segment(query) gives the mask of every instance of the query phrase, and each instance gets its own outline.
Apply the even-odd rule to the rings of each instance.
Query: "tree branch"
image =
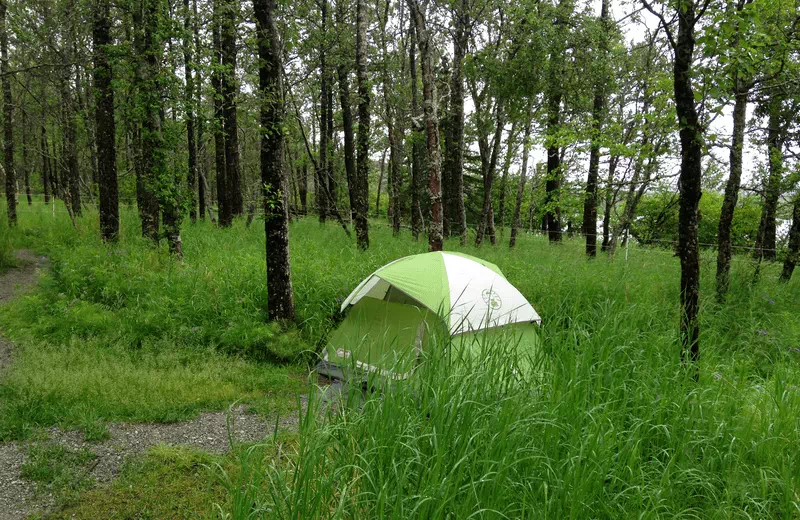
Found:
[[[656,12],[656,11],[649,2],[648,0],[640,0],[646,9],[660,20],[661,24],[664,28],[668,39],[673,50],[677,47],[676,43],[669,25],[665,19],[662,13]]]

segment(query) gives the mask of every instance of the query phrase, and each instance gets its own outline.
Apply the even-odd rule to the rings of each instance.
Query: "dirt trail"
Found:
[[[20,263],[19,267],[11,269],[0,275],[0,306],[22,291],[34,285],[37,281],[41,270],[47,266],[47,258],[39,257],[29,250],[19,250],[14,253]],[[0,376],[11,362],[13,353],[13,345],[0,335]]]
[[[108,424],[110,438],[102,442],[87,442],[80,431],[65,431],[55,428],[47,429],[47,442],[60,445],[70,450],[89,449],[96,457],[88,470],[98,484],[107,484],[117,476],[126,457],[140,454],[159,444],[182,445],[222,454],[229,449],[229,423],[231,439],[235,442],[256,442],[273,433],[276,426],[276,417],[268,420],[248,412],[247,407],[239,406],[227,411],[201,414],[196,420],[169,424]],[[28,450],[26,443],[0,443],[0,520],[22,520],[34,513],[45,511],[54,506],[54,497],[45,491],[37,493],[36,485],[21,478],[21,468],[25,464]],[[0,275],[0,305],[37,282],[39,273],[46,266],[47,258],[35,256],[31,251],[23,250],[16,253],[22,265]],[[13,345],[0,335],[0,378],[13,360]],[[278,431],[297,431],[298,417],[296,413],[278,421]]]

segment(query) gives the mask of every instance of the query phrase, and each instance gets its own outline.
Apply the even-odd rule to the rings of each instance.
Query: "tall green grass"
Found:
[[[475,364],[457,367],[435,361],[409,383],[367,395],[365,403],[354,399],[338,413],[319,417],[312,410],[303,417],[299,447],[287,463],[276,461],[267,471],[252,473],[249,483],[231,489],[234,504],[246,490],[249,507],[230,511],[236,518],[799,518],[800,510],[800,352],[755,356],[771,366],[765,378],[748,363],[735,362],[748,352],[715,350],[709,337],[699,384],[678,364],[678,350],[671,333],[659,329],[657,318],[633,306],[607,314],[602,307],[587,312],[598,320],[590,330],[573,323],[569,330],[546,326],[542,332],[548,358],[539,378],[520,382],[508,371],[508,353],[499,345],[485,351]],[[753,351],[765,347],[753,341]]]
[[[512,252],[504,246],[476,248],[449,241],[445,246],[494,261],[542,315],[540,371],[537,378],[520,382],[510,376],[505,357],[490,349],[480,363],[456,366],[435,362],[410,384],[371,394],[333,415],[316,416],[314,402],[302,420],[298,447],[270,462],[248,460],[246,449],[227,473],[234,476],[221,509],[235,518],[375,518],[398,517],[437,518],[800,518],[800,281],[777,284],[778,266],[765,265],[756,281],[755,268],[747,258],[735,259],[730,299],[723,305],[713,299],[714,252],[703,253],[700,380],[696,384],[680,365],[678,334],[679,263],[671,252],[632,247],[628,255],[586,261],[577,238],[552,247],[542,237],[524,236]],[[89,403],[111,416],[123,406],[111,396],[91,397],[98,373],[64,369],[52,387],[34,375],[38,357],[57,351],[58,363],[88,366],[95,356],[119,364],[119,379],[127,385],[154,384],[163,369],[163,392],[149,402],[132,402],[128,414],[148,420],[172,416],[176,408],[157,406],[171,390],[195,385],[197,374],[212,373],[203,387],[219,382],[223,358],[243,365],[231,374],[229,391],[208,396],[207,407],[245,391],[237,374],[249,372],[254,392],[277,387],[256,376],[269,362],[312,358],[336,323],[340,302],[369,272],[398,257],[427,250],[405,233],[396,239],[382,222],[372,222],[370,251],[360,253],[340,229],[305,219],[291,225],[292,267],[299,322],[296,330],[282,331],[265,324],[266,290],[263,229],[257,222],[248,230],[241,221],[226,231],[202,223],[184,228],[185,262],[177,263],[139,238],[135,211],[123,210],[123,240],[112,248],[98,242],[96,216],[89,213],[74,231],[64,216],[40,210],[22,214],[11,241],[51,255],[53,270],[40,291],[0,311],[0,325],[25,345],[22,362],[0,387],[21,414],[25,404],[43,400],[50,411],[18,424],[39,424],[80,417],[78,410]],[[68,391],[70,381],[84,390]]]
[[[472,365],[435,363],[412,382],[354,400],[338,414],[321,419],[312,411],[303,417],[299,447],[288,461],[276,461],[268,470],[248,472],[249,480],[231,488],[231,503],[248,505],[227,511],[237,518],[800,518],[800,284],[780,285],[773,265],[755,282],[755,266],[742,257],[734,264],[734,287],[727,303],[719,305],[713,298],[714,252],[703,253],[702,339],[699,383],[681,366],[678,330],[679,263],[670,251],[633,248],[627,258],[584,260],[578,240],[554,247],[538,237],[526,237],[516,250],[449,246],[496,262],[543,316],[541,367],[538,378],[520,382],[509,371],[507,346],[497,345]],[[363,260],[376,261],[383,249],[405,244],[409,253],[420,249],[406,237],[393,239],[377,228],[376,250]],[[292,229],[306,237],[319,237],[316,224],[299,223]],[[356,273],[340,297],[374,266],[370,263]],[[319,251],[319,256],[343,255]]]

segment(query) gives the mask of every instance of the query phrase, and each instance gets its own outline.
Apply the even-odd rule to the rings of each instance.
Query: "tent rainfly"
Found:
[[[521,293],[507,281],[496,265],[468,255],[451,252],[433,252],[401,258],[382,267],[362,281],[343,302],[341,309],[346,315],[344,320],[332,334],[316,371],[326,376],[342,379],[356,375],[363,378],[369,373],[376,373],[397,380],[407,378],[417,365],[423,352],[437,344],[433,337],[437,327],[465,346],[473,342],[477,333],[495,336],[512,333],[524,348],[534,350],[538,340],[533,324],[541,323],[541,318]]]

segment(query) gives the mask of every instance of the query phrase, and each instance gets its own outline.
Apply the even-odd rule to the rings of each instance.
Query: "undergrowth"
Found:
[[[522,384],[500,383],[505,365],[494,356],[467,371],[432,370],[409,385],[369,395],[365,404],[320,421],[313,411],[302,420],[300,441],[272,461],[244,451],[222,468],[231,486],[214,501],[231,518],[375,518],[398,517],[435,518],[800,518],[800,280],[778,284],[779,265],[762,265],[759,279],[749,258],[735,258],[728,301],[718,304],[713,295],[715,252],[703,251],[700,380],[696,384],[681,365],[678,334],[679,264],[671,251],[636,247],[587,262],[578,238],[553,247],[539,236],[523,236],[514,251],[507,248],[501,231],[501,246],[476,248],[448,240],[446,247],[479,256],[497,264],[542,316],[541,342],[545,359],[540,379]],[[91,425],[102,419],[172,420],[246,395],[254,400],[290,386],[296,394],[303,385],[298,364],[312,362],[338,318],[340,302],[370,272],[398,257],[426,251],[428,245],[405,234],[395,239],[384,222],[372,222],[370,250],[361,253],[340,229],[306,218],[291,225],[292,270],[298,315],[298,327],[286,331],[267,324],[263,226],[238,223],[223,231],[207,223],[184,226],[184,262],[177,262],[139,237],[135,211],[124,208],[122,241],[111,247],[99,242],[95,215],[84,216],[75,232],[65,217],[39,211],[23,212],[10,240],[49,255],[53,269],[36,292],[0,310],[3,331],[23,345],[20,360],[0,384],[0,401],[6,402],[0,430],[7,439],[22,436],[28,427],[45,424]]]

